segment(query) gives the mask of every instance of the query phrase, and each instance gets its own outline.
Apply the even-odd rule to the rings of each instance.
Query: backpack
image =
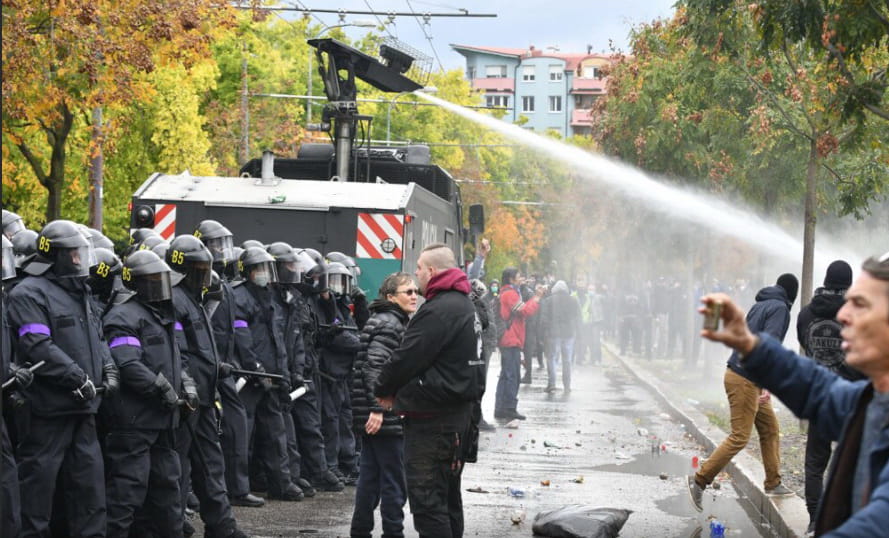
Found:
[[[845,362],[845,354],[841,348],[842,338],[840,334],[842,326],[836,319],[816,319],[809,323],[805,333],[807,354],[818,363],[847,379],[855,380],[864,378],[860,373],[848,366]]]

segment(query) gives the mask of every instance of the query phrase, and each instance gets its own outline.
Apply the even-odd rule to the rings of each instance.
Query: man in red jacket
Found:
[[[537,313],[539,306],[539,301],[545,290],[542,286],[538,286],[533,297],[528,302],[523,302],[518,287],[522,284],[523,278],[516,267],[508,267],[502,272],[499,314],[505,329],[499,343],[501,358],[501,370],[497,385],[494,415],[496,419],[512,420],[516,419],[523,420],[527,417],[517,412],[517,394],[519,388],[521,353],[525,340],[525,319]]]

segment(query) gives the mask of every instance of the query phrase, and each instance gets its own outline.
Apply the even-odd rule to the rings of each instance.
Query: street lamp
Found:
[[[388,102],[386,132],[386,141],[387,147],[390,143],[391,110],[397,99],[403,95],[415,93],[422,93],[433,94],[439,92],[436,86],[427,86],[413,92],[401,92],[397,94]]]
[[[315,35],[313,39],[318,39],[326,32],[336,28],[351,27],[358,27],[369,28],[376,27],[376,23],[370,20],[365,19],[361,19],[350,23],[343,22],[335,25],[324,27]],[[306,123],[311,122],[312,90],[313,68],[313,59],[314,52],[310,50],[308,61],[308,65],[307,94],[308,94],[306,116]]]

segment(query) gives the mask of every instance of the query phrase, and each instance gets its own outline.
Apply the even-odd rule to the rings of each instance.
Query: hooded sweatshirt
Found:
[[[773,285],[761,289],[756,296],[756,302],[747,313],[746,320],[751,331],[755,333],[766,332],[780,342],[784,340],[790,321],[790,311],[791,303],[788,299],[786,291],[781,286]],[[733,352],[726,366],[741,376],[747,377],[741,364],[737,352]]]

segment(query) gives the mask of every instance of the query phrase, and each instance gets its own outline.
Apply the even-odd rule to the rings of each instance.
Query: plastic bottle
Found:
[[[510,496],[514,497],[521,498],[525,497],[525,491],[523,488],[511,486],[507,488],[507,492]]]
[[[710,523],[710,538],[724,538],[725,534],[725,527],[720,521],[716,520],[712,520]]]

